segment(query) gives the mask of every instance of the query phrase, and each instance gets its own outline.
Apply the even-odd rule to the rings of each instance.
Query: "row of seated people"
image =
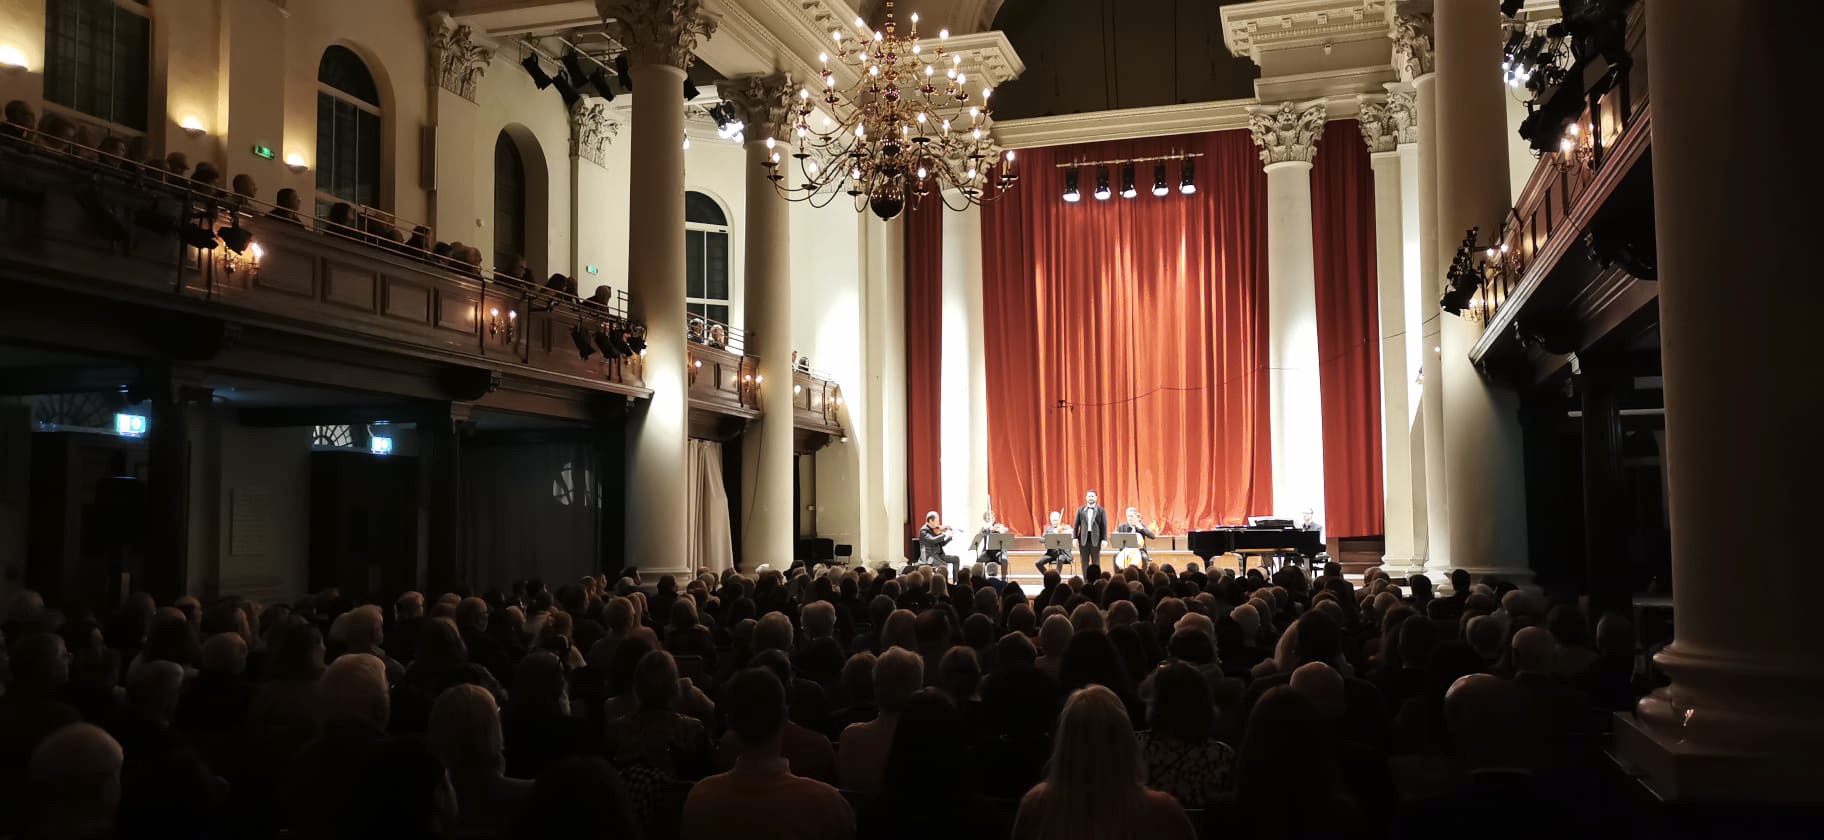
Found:
[[[222,206],[202,209],[205,214],[228,211],[250,212],[245,203],[259,201],[259,186],[249,174],[236,174],[224,188],[220,171],[207,161],[191,166],[186,155],[176,151],[162,157],[151,156],[145,137],[100,136],[93,127],[84,127],[56,115],[47,116],[41,124],[29,104],[16,99],[5,106],[5,135],[17,141],[28,140],[42,148],[99,164],[132,167],[136,174],[153,174],[162,182],[192,195],[203,195],[220,201]],[[375,209],[338,201],[330,206],[325,217],[317,218],[303,210],[302,198],[296,188],[279,189],[266,216],[291,223],[313,225],[318,229],[401,254],[469,277],[516,284],[576,300],[579,294],[576,280],[556,272],[541,283],[532,273],[521,255],[502,255],[493,271],[483,268],[484,255],[479,248],[459,242],[435,241],[428,226],[414,225],[408,233],[401,230],[395,218]],[[614,304],[611,288],[602,285],[588,300],[606,306]]]
[[[1460,575],[1450,598],[1401,589],[1373,569],[1359,588],[1339,575],[1206,573],[1192,565],[1048,576],[1036,595],[978,569],[952,585],[926,573],[815,568],[657,580],[586,578],[551,591],[535,580],[479,595],[406,593],[388,604],[355,604],[334,589],[288,605],[184,597],[165,607],[136,594],[114,609],[50,608],[27,592],[5,617],[10,654],[0,712],[0,831],[36,837],[541,837],[830,838],[927,836],[1045,838],[1288,836],[1523,836],[1607,829],[1592,765],[1605,713],[1628,708],[1648,686],[1631,626],[1621,615],[1603,616],[1592,639],[1576,606]]]

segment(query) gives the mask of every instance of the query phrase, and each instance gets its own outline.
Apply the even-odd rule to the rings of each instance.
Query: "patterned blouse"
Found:
[[[1151,732],[1143,732],[1138,735],[1147,769],[1147,783],[1149,787],[1171,794],[1187,809],[1203,808],[1231,788],[1235,755],[1230,747],[1212,738],[1195,744]]]

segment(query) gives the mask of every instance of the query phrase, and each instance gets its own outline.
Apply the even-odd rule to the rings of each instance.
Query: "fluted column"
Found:
[[[738,78],[721,88],[723,98],[734,103],[742,115],[747,154],[745,264],[745,336],[747,352],[758,357],[760,418],[743,437],[744,461],[752,471],[751,498],[743,499],[742,559],[749,570],[763,563],[782,569],[791,562],[796,534],[796,512],[793,505],[794,437],[794,403],[792,386],[793,316],[788,203],[776,193],[768,165],[774,152],[774,140],[785,138],[789,129],[787,98],[793,93],[789,77],[782,74]]]
[[[1253,108],[1249,126],[1268,177],[1268,366],[1274,510],[1277,516],[1294,519],[1307,507],[1323,522],[1324,498],[1322,422],[1315,295],[1314,243],[1310,175],[1326,114],[1323,103],[1288,103]]]
[[[1672,58],[1652,65],[1652,175],[1659,275],[1659,320],[1666,409],[1665,451],[1673,578],[1674,640],[1654,660],[1672,682],[1639,703],[1639,716],[1616,716],[1617,754],[1663,798],[1817,805],[1824,796],[1816,781],[1816,757],[1824,742],[1818,699],[1824,696],[1824,651],[1810,622],[1816,611],[1813,564],[1799,542],[1824,500],[1817,477],[1824,464],[1817,447],[1804,443],[1824,409],[1824,395],[1804,369],[1815,355],[1815,315],[1824,298],[1815,282],[1815,197],[1824,186],[1824,168],[1811,150],[1811,115],[1800,103],[1812,83],[1792,62],[1811,51],[1817,13],[1766,0],[1725,3],[1655,0],[1645,6],[1647,53]],[[1719,148],[1715,145],[1718,106],[1724,102],[1731,113],[1750,114],[1751,148]],[[1741,527],[1731,511],[1748,511],[1768,527]]]
[[[1443,377],[1439,371],[1440,276],[1447,259],[1440,260],[1438,229],[1437,106],[1435,70],[1432,49],[1432,18],[1428,12],[1395,15],[1390,32],[1395,66],[1403,82],[1413,87],[1417,124],[1414,158],[1416,163],[1418,238],[1417,312],[1408,333],[1419,336],[1419,368],[1414,380],[1418,392],[1417,449],[1422,454],[1426,513],[1426,575],[1434,580],[1445,583],[1452,568],[1449,538],[1449,500],[1446,493],[1442,412]]]
[[[700,12],[701,0],[597,0],[611,36],[627,47],[634,98],[630,129],[632,166],[628,174],[629,212],[628,278],[630,317],[646,325],[648,345],[643,366],[644,383],[654,394],[630,425],[634,438],[626,523],[629,562],[647,573],[686,571],[683,546],[688,520],[687,431],[688,426],[684,215],[683,84],[697,41],[713,33],[715,23]]]
[[[1470,360],[1469,354],[1482,332],[1480,325],[1459,316],[1440,315],[1440,371],[1443,381],[1442,423],[1451,563],[1478,576],[1490,574],[1519,583],[1530,583],[1525,516],[1523,452],[1517,394],[1486,379]],[[1496,237],[1510,208],[1504,85],[1501,80],[1500,12],[1493,3],[1437,3],[1435,15],[1440,248],[1453,247],[1471,226],[1479,227],[1485,241]]]
[[[1411,370],[1407,356],[1408,335],[1401,154],[1397,149],[1403,135],[1415,130],[1410,93],[1395,92],[1389,96],[1360,98],[1359,126],[1369,150],[1374,182],[1375,232],[1381,371],[1381,416],[1384,516],[1384,550],[1382,561],[1390,573],[1400,577],[1423,572],[1423,559],[1416,551],[1423,512],[1422,489],[1415,485],[1412,446],[1413,416],[1409,408],[1409,388],[1416,372]]]

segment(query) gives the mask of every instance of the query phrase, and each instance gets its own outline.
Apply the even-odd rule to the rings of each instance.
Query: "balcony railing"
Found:
[[[314,219],[152,166],[9,124],[0,133],[0,262],[18,276],[78,291],[176,309],[199,309],[233,320],[408,353],[434,352],[512,369],[522,375],[637,395],[643,392],[638,353],[644,329],[628,322],[626,294],[617,292],[600,301],[579,299],[568,291],[539,287],[431,252],[428,227],[409,243],[378,231],[396,229],[394,220],[372,225],[367,214],[349,217],[350,225]]]

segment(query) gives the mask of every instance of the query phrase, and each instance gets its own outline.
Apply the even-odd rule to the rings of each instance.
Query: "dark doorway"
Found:
[[[373,599],[386,603],[402,592],[417,587],[418,464],[416,458],[376,456],[358,452],[314,452],[311,456],[311,505],[309,587],[313,593],[332,586],[341,588],[343,596],[358,600]]]

